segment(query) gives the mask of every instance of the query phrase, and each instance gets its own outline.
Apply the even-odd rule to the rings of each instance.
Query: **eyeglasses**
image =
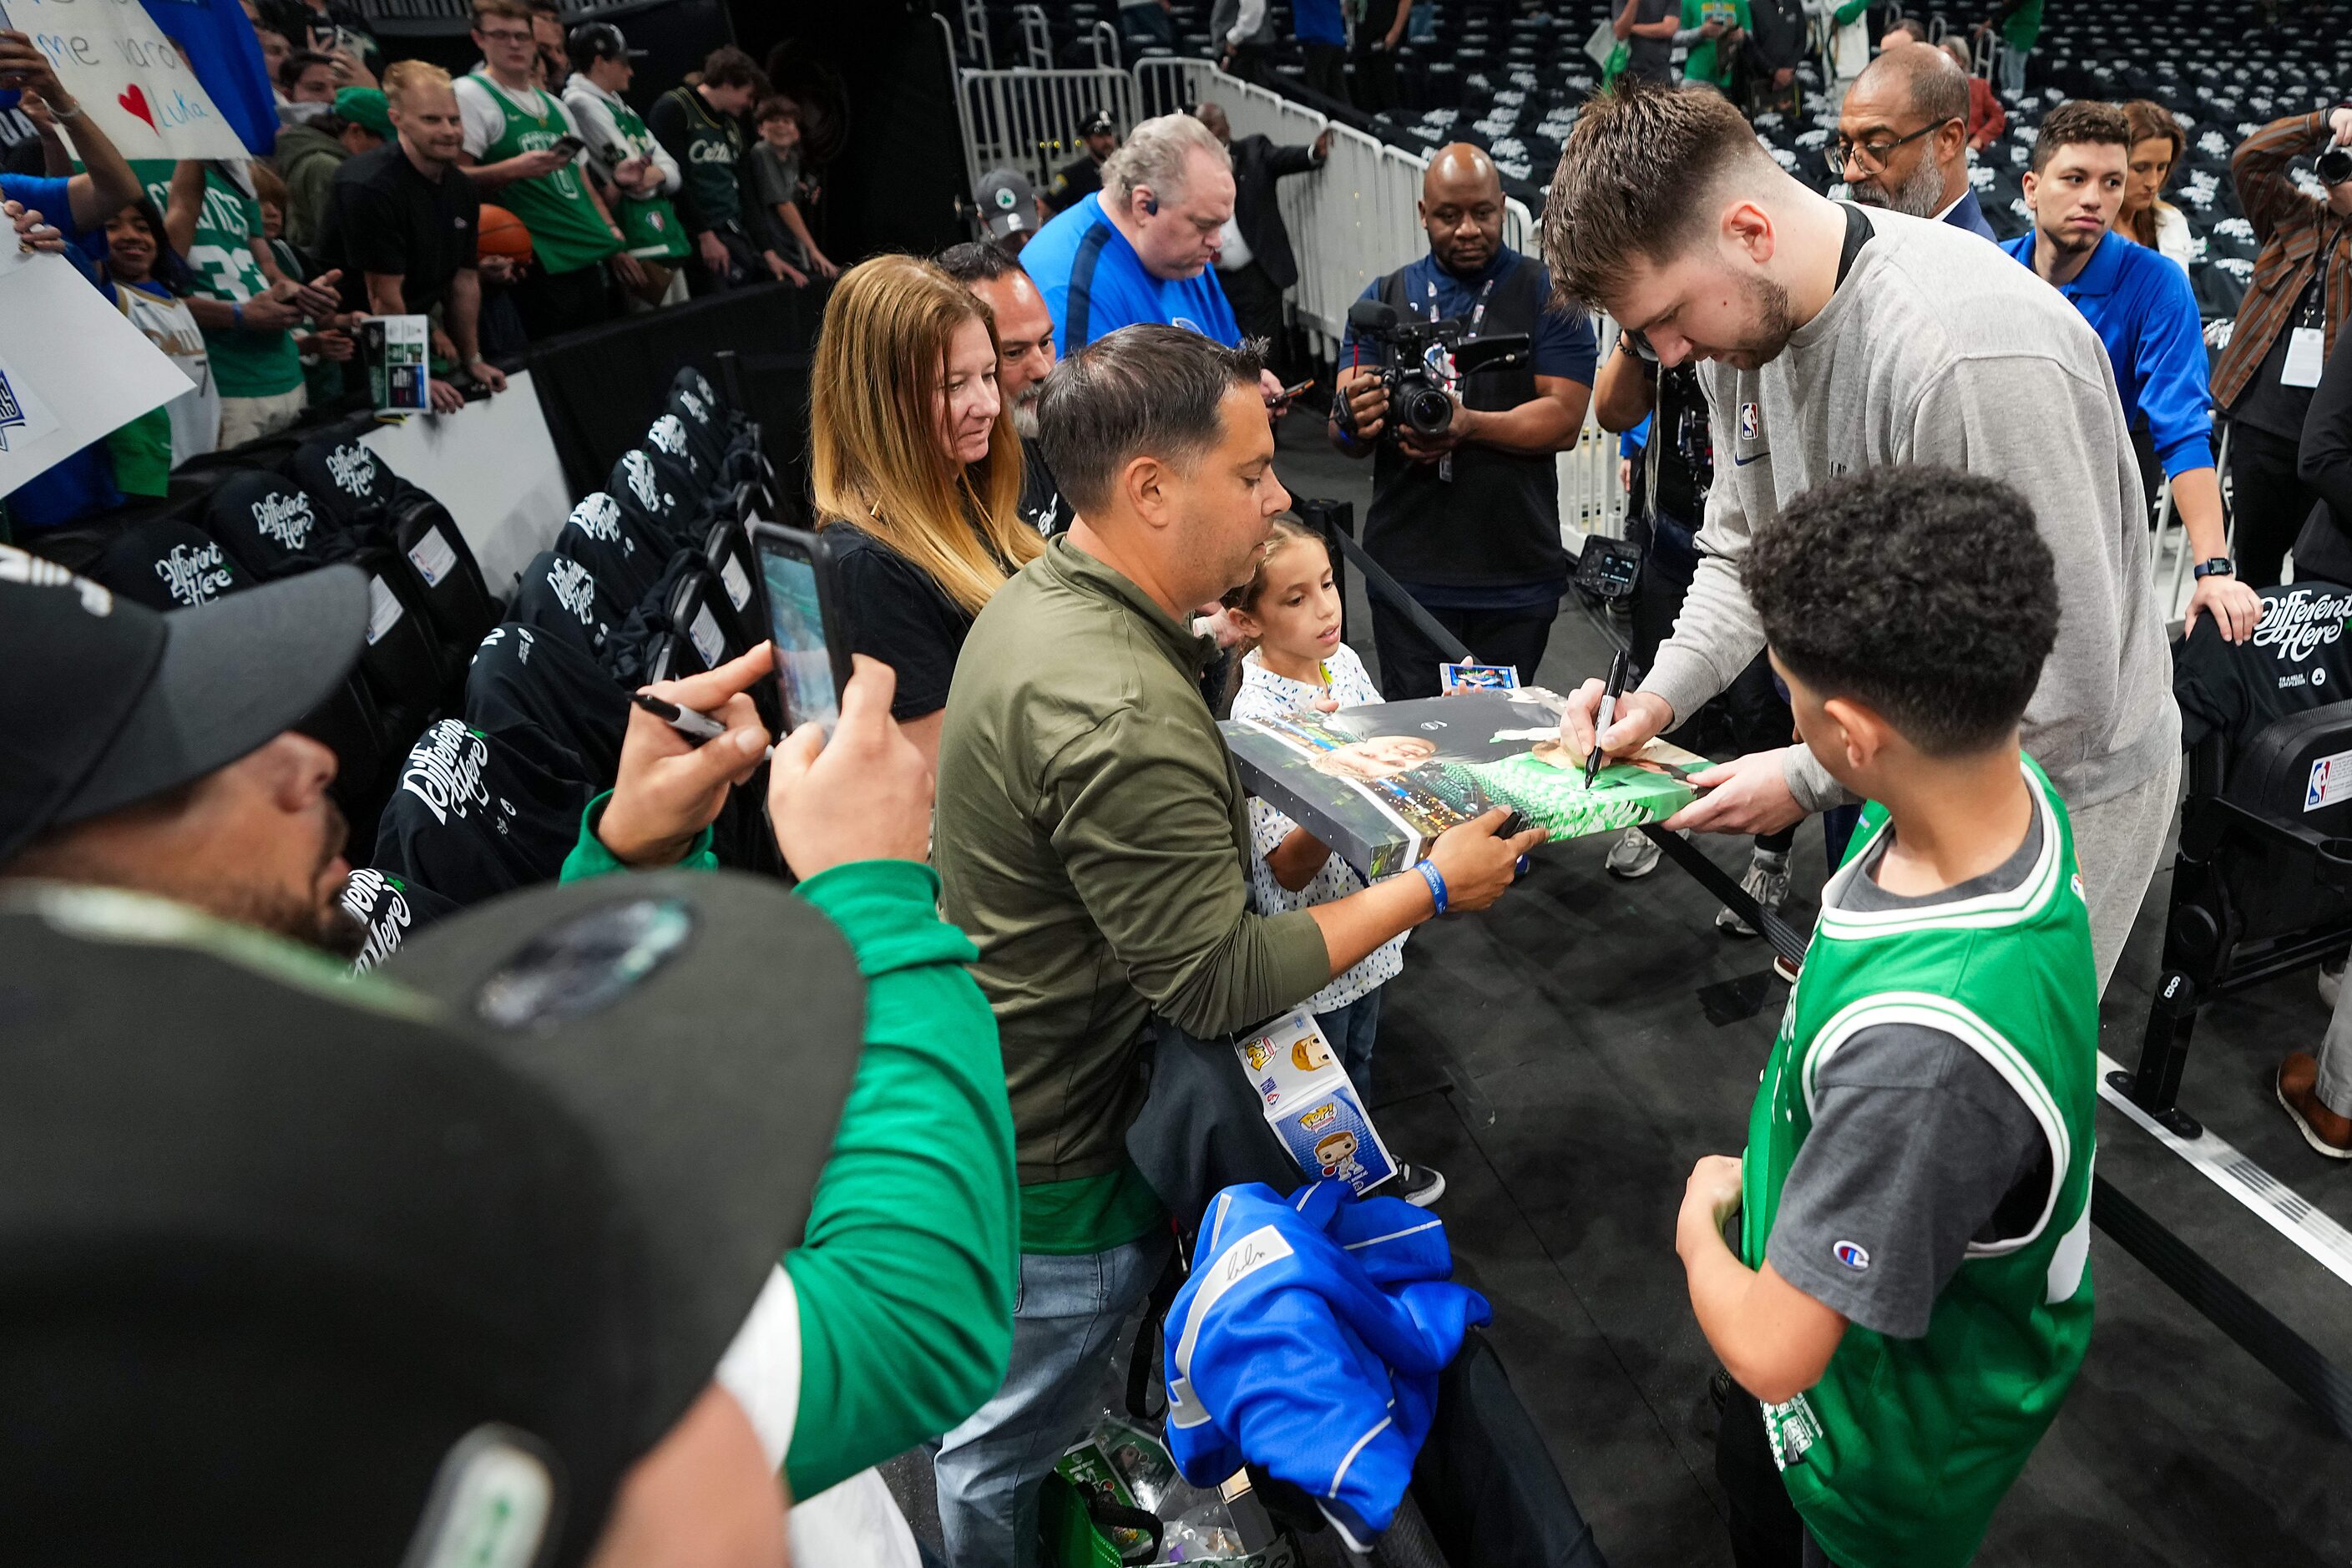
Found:
[[[1958,117],[1947,117],[1892,141],[1856,142],[1843,136],[1832,137],[1824,147],[1824,159],[1832,174],[1842,178],[1849,160],[1859,163],[1865,169],[1875,172],[1885,168],[1887,158],[1900,147],[1933,132]]]
[[[491,29],[479,29],[479,36],[487,40],[509,44],[529,44],[534,41],[533,35],[530,30]]]

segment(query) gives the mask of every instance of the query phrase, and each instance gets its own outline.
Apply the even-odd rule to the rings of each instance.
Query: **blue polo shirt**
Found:
[[[2106,350],[2128,426],[2147,427],[2168,478],[2214,466],[2208,361],[2196,300],[2186,273],[2168,258],[2111,232],[2104,236],[2076,279],[2059,288],[2099,335]],[[2037,233],[2032,231],[2001,247],[2031,269]]]
[[[1064,357],[1110,332],[1135,323],[1160,323],[1189,328],[1231,347],[1241,343],[1241,332],[1213,266],[1189,279],[1165,279],[1149,273],[1137,252],[1102,210],[1098,193],[1091,194],[1045,224],[1022,251],[1022,265],[1042,294],[1055,323],[1057,351]]]

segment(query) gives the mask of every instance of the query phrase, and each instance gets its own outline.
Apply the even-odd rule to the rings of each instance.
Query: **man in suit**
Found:
[[[1975,195],[1969,175],[1969,77],[1942,50],[1923,43],[1907,43],[1885,49],[1858,77],[1843,100],[1837,127],[1825,150],[1832,174],[1849,184],[1853,202],[1948,223],[1990,240],[1997,238]]]
[[[1275,144],[1264,134],[1234,139],[1229,120],[1222,106],[1212,102],[1200,105],[1196,116],[1229,151],[1236,189],[1233,213],[1226,224],[1215,267],[1244,337],[1266,339],[1273,347],[1268,357],[1279,374],[1287,359],[1283,340],[1283,296],[1298,280],[1298,267],[1276,195],[1278,179],[1319,168],[1328,155],[1332,132],[1327,128],[1311,146]]]

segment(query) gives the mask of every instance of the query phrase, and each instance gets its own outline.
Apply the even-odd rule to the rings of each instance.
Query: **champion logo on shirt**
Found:
[[[1864,1247],[1849,1240],[1840,1240],[1832,1247],[1833,1255],[1841,1265],[1855,1272],[1866,1271],[1870,1264],[1869,1255]]]

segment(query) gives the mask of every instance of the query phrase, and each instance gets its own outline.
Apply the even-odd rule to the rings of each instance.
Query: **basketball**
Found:
[[[523,222],[508,209],[485,202],[480,205],[478,225],[478,250],[480,254],[508,257],[519,262],[530,260],[533,255],[533,244],[530,231]]]

